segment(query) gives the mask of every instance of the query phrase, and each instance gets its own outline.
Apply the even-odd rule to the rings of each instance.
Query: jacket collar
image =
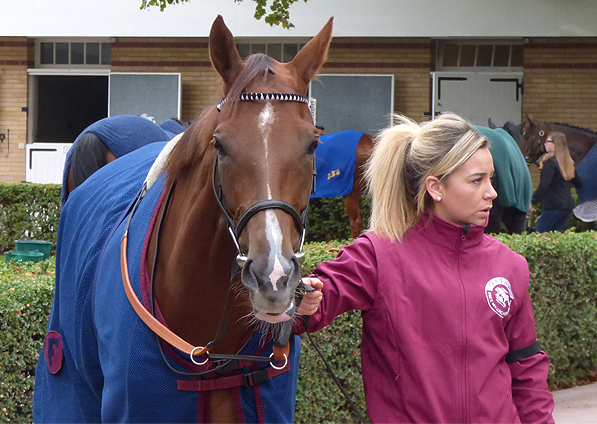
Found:
[[[468,247],[476,245],[480,243],[484,236],[484,226],[471,225],[469,226],[462,226],[451,223],[442,219],[437,216],[431,216],[428,209],[422,216],[416,225],[411,231],[418,233],[435,244],[451,250],[455,250],[464,247]]]

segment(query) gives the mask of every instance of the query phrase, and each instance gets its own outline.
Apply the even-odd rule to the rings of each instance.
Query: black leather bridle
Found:
[[[256,214],[261,211],[269,209],[279,209],[289,214],[293,219],[301,237],[298,251],[294,254],[299,263],[303,262],[305,257],[302,251],[304,243],[307,220],[309,201],[301,214],[291,205],[283,200],[275,199],[268,199],[259,201],[247,208],[236,224],[227,209],[225,200],[218,174],[218,154],[216,153],[213,169],[212,178],[212,185],[214,193],[219,205],[225,216],[227,221],[229,232],[232,238],[238,253],[236,260],[237,264],[242,267],[247,260],[246,254],[242,252],[239,242],[240,235],[250,219]],[[315,160],[314,162],[311,189],[311,194],[314,193],[316,172],[315,167]]]
[[[294,254],[299,263],[303,262],[305,257],[302,251],[305,237],[309,201],[301,214],[291,204],[279,199],[269,199],[256,202],[244,212],[237,223],[232,219],[227,209],[225,200],[218,174],[218,154],[216,151],[212,176],[212,185],[215,196],[226,218],[228,224],[228,228],[237,250],[238,254],[236,258],[237,264],[242,267],[247,260],[246,254],[242,252],[239,242],[240,235],[250,219],[257,213],[263,210],[272,209],[280,209],[287,213],[293,218],[300,235],[300,239],[299,250]],[[296,94],[280,93],[242,93],[238,99],[242,101],[277,100],[277,101],[296,102],[304,103],[309,105],[309,101],[308,97]],[[313,170],[310,195],[315,193],[316,167],[314,158],[313,163]],[[226,96],[217,106],[219,113],[222,107],[226,102]],[[216,179],[218,181],[216,189]]]

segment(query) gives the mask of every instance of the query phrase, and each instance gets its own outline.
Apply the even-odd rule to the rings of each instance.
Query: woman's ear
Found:
[[[429,176],[425,179],[426,189],[429,194],[434,201],[438,201],[441,200],[442,193],[441,188],[440,181],[437,177],[433,176]]]

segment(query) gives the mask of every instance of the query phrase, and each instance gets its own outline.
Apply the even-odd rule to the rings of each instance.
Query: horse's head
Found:
[[[257,318],[270,322],[280,322],[294,317],[294,292],[300,281],[300,253],[303,236],[302,214],[306,210],[311,192],[315,152],[319,139],[308,105],[304,103],[309,83],[326,59],[332,31],[332,18],[323,28],[297,55],[292,62],[282,64],[264,55],[252,55],[243,63],[236,48],[233,36],[224,23],[222,18],[218,17],[212,27],[209,40],[211,61],[223,80],[225,100],[220,106],[212,142],[217,162],[215,182],[221,186],[222,206],[236,228],[235,241],[238,247],[242,268],[242,282],[248,290]],[[244,97],[248,93],[277,93],[299,95],[292,98]]]
[[[521,147],[522,152],[528,163],[537,163],[537,161],[545,152],[545,142],[547,135],[551,130],[551,126],[549,122],[534,120],[530,114],[528,116],[529,123],[523,134],[524,136],[524,141]]]

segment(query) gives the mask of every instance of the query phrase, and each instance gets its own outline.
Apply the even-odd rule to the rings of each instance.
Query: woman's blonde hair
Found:
[[[396,124],[382,132],[368,161],[365,174],[372,201],[372,210],[369,231],[385,236],[392,241],[401,240],[405,232],[415,225],[426,209],[432,207],[433,201],[426,191],[426,178],[431,175],[444,180],[472,156],[478,149],[488,146],[488,141],[484,136],[472,130],[470,125],[463,118],[451,113],[443,113],[433,121],[425,122],[420,125],[405,116],[395,115]]]
[[[564,179],[568,181],[572,179],[575,175],[575,165],[573,160],[571,157],[568,146],[565,134],[556,130],[555,132],[551,132],[547,135],[553,140],[555,147],[555,156],[559,166],[561,172]]]

